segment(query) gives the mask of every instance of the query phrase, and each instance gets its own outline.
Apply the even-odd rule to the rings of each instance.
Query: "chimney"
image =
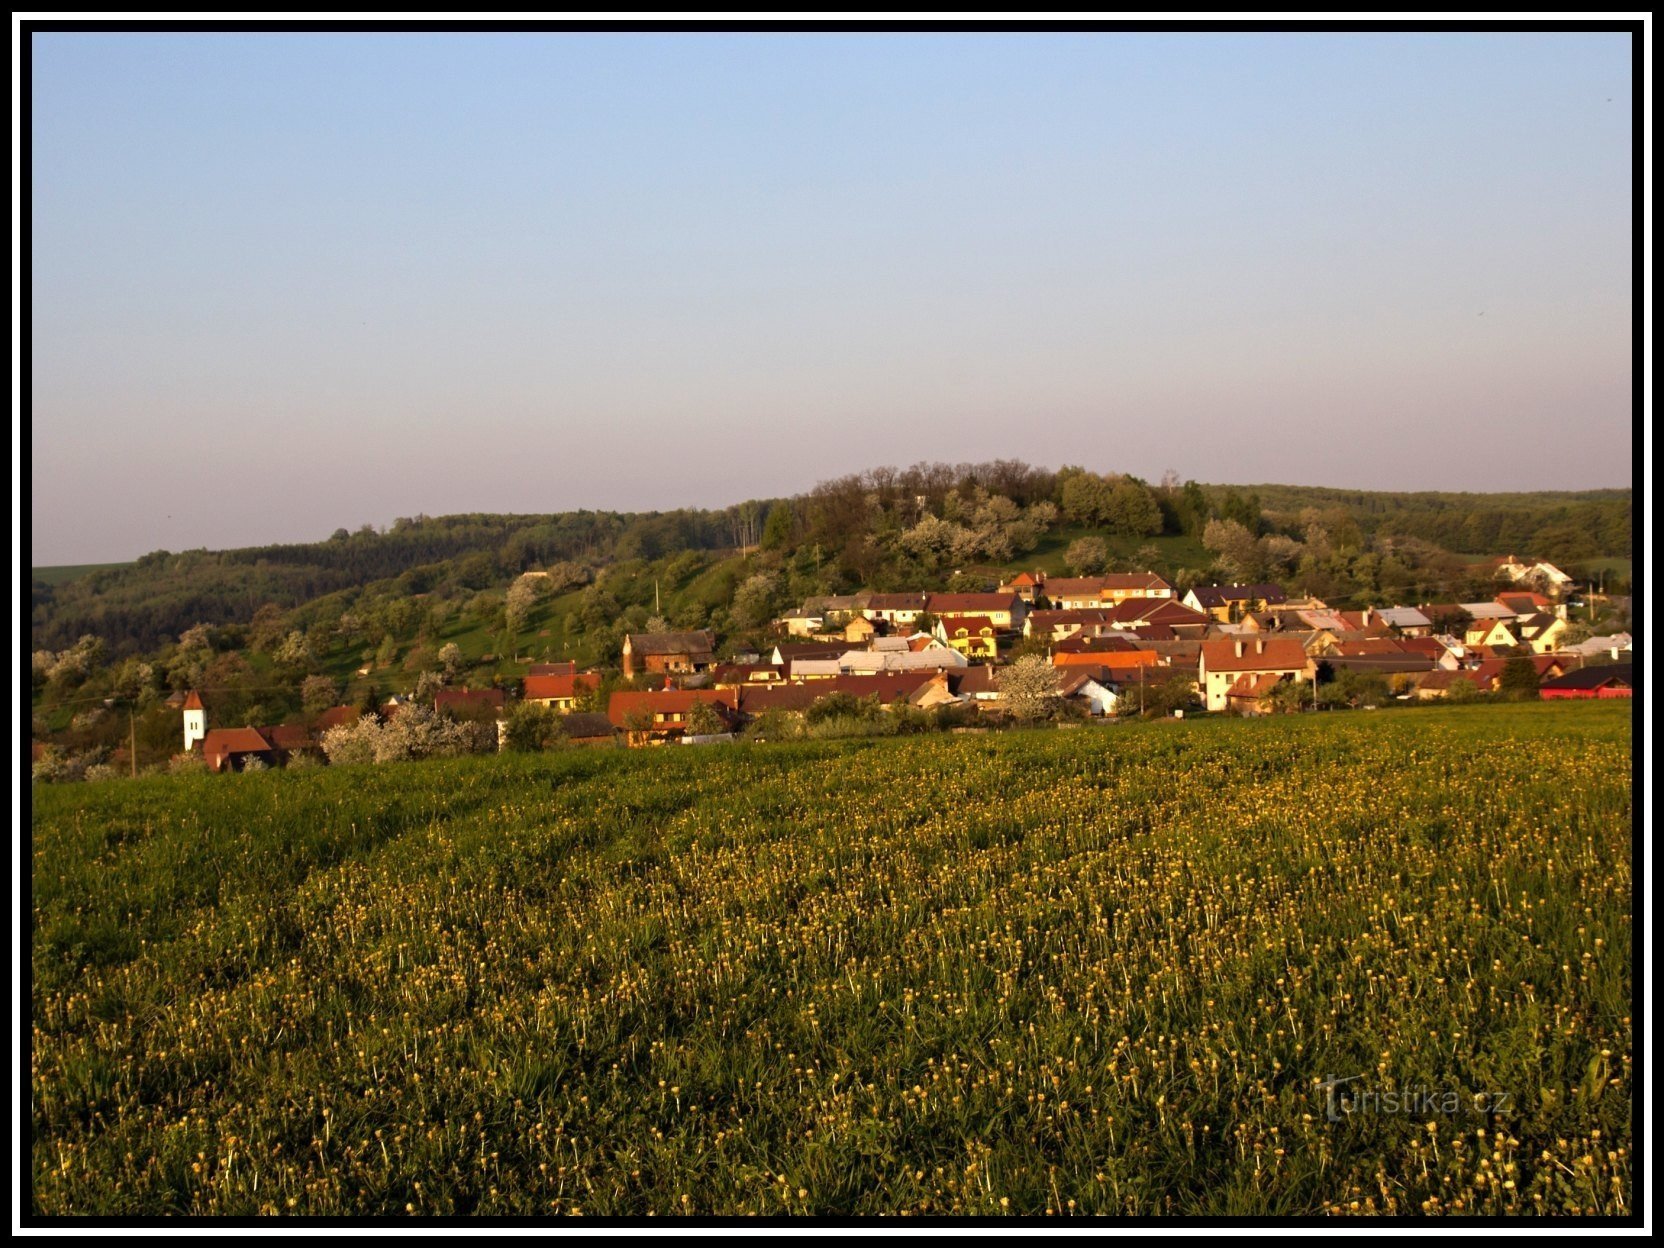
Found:
[[[1264,644],[1263,640],[1256,637],[1254,645],[1255,645],[1255,654],[1264,654]]]
[[[1244,642],[1239,636],[1234,643],[1236,657],[1241,658],[1244,654]]]

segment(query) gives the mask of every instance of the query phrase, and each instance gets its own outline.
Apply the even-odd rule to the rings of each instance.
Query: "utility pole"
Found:
[[[132,778],[136,778],[137,774],[136,747],[136,729],[133,705],[129,705],[130,734],[130,774]]]

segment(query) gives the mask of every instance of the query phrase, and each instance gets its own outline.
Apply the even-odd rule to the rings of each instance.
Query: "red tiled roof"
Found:
[[[272,745],[282,750],[291,751],[309,748],[313,743],[311,732],[304,723],[289,723],[272,726],[262,727],[259,731]]]
[[[639,710],[651,715],[663,714],[685,717],[694,705],[703,702],[731,712],[735,707],[740,691],[707,689],[693,690],[673,690],[617,691],[610,696],[607,712],[608,719],[616,726],[625,727],[625,718],[630,712]]]
[[[192,690],[186,695],[182,710],[200,710],[205,709],[201,700],[196,690]]]
[[[1338,642],[1333,651],[1335,655],[1343,657],[1353,657],[1365,655],[1410,653],[1409,649],[1401,642],[1388,638],[1365,638]]]
[[[1294,671],[1304,669],[1309,661],[1300,641],[1290,638],[1267,638],[1256,636],[1252,638],[1210,640],[1201,642],[1201,660],[1208,672]],[[1236,653],[1240,644],[1243,653]]]
[[[991,612],[1007,612],[1021,608],[1021,600],[1013,593],[932,593],[927,596],[927,610],[935,616],[981,614]]]
[[[327,709],[319,714],[313,722],[314,730],[320,732],[339,726],[349,726],[357,723],[364,712],[359,707],[339,705]]]
[[[447,708],[459,710],[475,710],[487,708],[499,711],[504,706],[505,696],[502,690],[498,689],[471,690],[464,688],[453,690],[441,690],[434,696],[434,707],[436,711]]]
[[[1282,677],[1272,672],[1255,673],[1243,672],[1226,692],[1227,698],[1243,698],[1258,701],[1283,681]]]

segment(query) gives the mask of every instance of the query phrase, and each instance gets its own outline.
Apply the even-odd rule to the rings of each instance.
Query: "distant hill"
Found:
[[[999,462],[874,470],[822,483],[804,496],[743,502],[725,509],[642,513],[596,512],[399,518],[389,529],[339,530],[326,540],[219,551],[153,552],[131,563],[33,569],[31,600],[31,648],[61,651],[87,633],[103,638],[113,657],[154,651],[196,624],[247,625],[267,605],[289,615],[291,627],[333,626],[344,612],[371,613],[375,636],[407,641],[402,619],[388,604],[448,602],[458,609],[483,593],[502,593],[521,572],[565,562],[583,570],[579,585],[604,575],[606,583],[581,602],[577,589],[563,596],[540,624],[555,649],[585,636],[597,656],[612,644],[602,617],[632,606],[687,627],[724,626],[734,597],[747,577],[768,577],[755,606],[780,608],[805,594],[945,584],[955,573],[970,578],[1018,566],[1063,567],[1070,541],[1099,533],[1117,565],[1149,564],[1171,578],[1196,581],[1219,574],[1201,540],[1209,519],[1235,519],[1264,537],[1299,542],[1316,522],[1337,552],[1319,580],[1327,594],[1437,592],[1451,577],[1451,552],[1533,555],[1573,566],[1583,559],[1619,568],[1631,556],[1632,490],[1492,494],[1364,491],[1289,485],[1228,486],[1139,480]],[[939,526],[932,546],[910,532],[926,520]],[[487,647],[484,607],[478,646]]]
[[[97,563],[93,564],[35,567],[31,569],[31,581],[57,586],[94,572],[123,568],[131,565],[127,563]]]

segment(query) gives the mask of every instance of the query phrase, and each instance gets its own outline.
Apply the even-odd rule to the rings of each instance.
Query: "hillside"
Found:
[[[1588,704],[1137,726],[888,742],[571,753],[43,788],[34,793],[30,1210],[40,1216],[196,1214],[1024,1214],[1627,1213],[1634,1205],[1630,708]]]
[[[693,557],[703,572],[758,543],[789,572],[784,595],[898,588],[927,578],[944,584],[955,569],[988,575],[1033,565],[1060,573],[1069,544],[1081,535],[1105,538],[1112,566],[1157,570],[1184,585],[1226,574],[1200,540],[1209,518],[1240,518],[1261,535],[1303,538],[1315,516],[1335,546],[1350,540],[1359,554],[1390,553],[1409,568],[1401,585],[1378,586],[1375,568],[1361,574],[1349,564],[1321,570],[1322,591],[1342,598],[1361,589],[1443,590],[1456,575],[1449,551],[1473,555],[1526,553],[1575,566],[1585,560],[1621,574],[1632,551],[1631,491],[1499,494],[1379,493],[1287,486],[1135,485],[1149,509],[1129,518],[1116,503],[1070,486],[1094,475],[1000,461],[985,465],[920,465],[902,472],[887,468],[825,483],[803,497],[745,502],[723,510],[635,514],[592,512],[402,518],[384,532],[339,530],[326,541],[222,551],[153,552],[130,564],[47,570],[31,587],[31,647],[60,652],[85,634],[100,637],[114,656],[152,652],[196,624],[246,625],[266,603],[293,614],[303,627],[372,599],[429,595],[454,601],[506,585],[524,570],[570,561],[593,571],[631,566],[687,589]],[[899,540],[926,512],[972,533],[974,512],[991,498],[1036,518],[1019,534],[1010,516],[990,521],[1007,530],[996,543],[921,554]],[[622,604],[651,605],[651,598],[609,587]],[[703,588],[692,596],[712,610],[728,604]],[[751,564],[729,565],[736,586]],[[766,534],[764,520],[778,514],[778,528]],[[388,629],[401,645],[409,634]]]

